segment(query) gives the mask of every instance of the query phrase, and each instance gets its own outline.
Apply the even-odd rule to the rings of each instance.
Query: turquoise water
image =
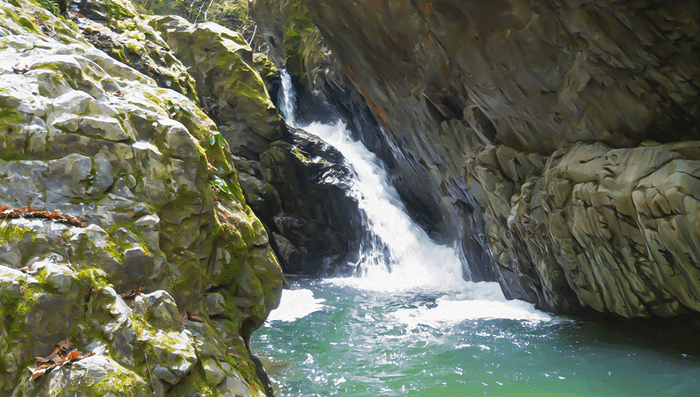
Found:
[[[360,143],[354,140],[340,120],[329,124],[313,123],[301,127],[339,150],[354,173],[349,194],[358,201],[368,237],[355,268],[354,278],[298,282],[293,290],[284,292],[280,308],[272,312],[267,324],[254,334],[250,348],[263,359],[280,397],[343,396],[447,396],[700,396],[700,337],[684,323],[610,322],[554,317],[538,311],[530,304],[518,301],[507,301],[496,283],[472,283],[463,280],[465,264],[453,248],[435,243],[408,215],[381,162]],[[288,123],[294,126],[294,95],[289,75],[283,71],[280,107]]]
[[[520,302],[504,302],[453,296],[416,290],[396,292],[371,291],[330,281],[308,281],[295,284],[296,291],[285,291],[281,309],[272,313],[273,320],[255,334],[251,347],[267,364],[278,396],[532,396],[700,396],[700,361],[697,355],[697,333],[678,326],[638,323],[587,321],[545,315]],[[474,291],[494,289],[491,283],[469,284]]]

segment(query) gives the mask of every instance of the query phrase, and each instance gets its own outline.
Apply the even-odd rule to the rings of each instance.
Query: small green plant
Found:
[[[56,9],[57,11],[57,4],[52,1],[53,0],[38,0],[38,1],[41,6],[49,11],[55,15],[56,13],[57,15]]]
[[[229,188],[227,183],[219,177],[215,175],[213,175],[210,181],[211,188],[214,193],[218,195],[221,195],[228,200],[234,200],[234,195]]]
[[[66,10],[68,2],[68,0],[60,0],[56,1],[50,0],[37,0],[39,4],[53,14],[59,16],[61,12]]]
[[[223,136],[218,131],[214,131],[210,137],[209,140],[209,144],[210,146],[214,146],[217,142],[223,147],[225,147],[225,140]]]

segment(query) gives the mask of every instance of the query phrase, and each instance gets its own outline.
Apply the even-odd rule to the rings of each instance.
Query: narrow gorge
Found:
[[[692,395],[700,383],[700,138],[700,4],[685,1],[375,0],[193,0],[0,0],[0,397],[59,396],[275,396]]]
[[[535,303],[544,310],[573,314],[584,309],[626,317],[672,316],[700,311],[700,252],[698,248],[698,159],[696,154],[699,136],[698,4],[679,1],[449,1],[342,1],[332,2],[259,0],[254,10],[270,44],[271,60],[285,62],[307,88],[328,101],[351,120],[376,120],[376,127],[354,132],[389,165],[396,187],[420,224],[442,243],[458,241],[473,273],[478,279],[497,280],[508,297]]]

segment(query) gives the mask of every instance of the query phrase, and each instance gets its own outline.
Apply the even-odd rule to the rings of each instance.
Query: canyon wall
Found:
[[[309,89],[329,101],[350,118],[357,116],[379,124],[357,134],[390,163],[396,186],[419,221],[441,241],[459,241],[475,279],[497,279],[507,296],[537,303],[541,309],[571,313],[586,308],[627,317],[675,315],[700,311],[700,248],[698,244],[700,184],[700,125],[698,91],[700,84],[700,5],[691,1],[644,1],[414,0],[303,1],[257,0],[254,8],[261,34],[267,38],[272,60],[287,65]]]

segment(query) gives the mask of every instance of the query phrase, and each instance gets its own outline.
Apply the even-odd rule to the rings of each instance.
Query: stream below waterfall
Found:
[[[314,123],[302,127],[338,149],[355,171],[352,192],[366,218],[367,233],[371,236],[363,246],[354,277],[294,281],[292,289],[283,291],[280,307],[271,313],[266,325],[254,334],[250,348],[264,360],[279,397],[334,396],[541,396],[700,396],[700,345],[696,334],[683,326],[673,328],[668,321],[662,330],[647,322],[595,321],[549,315],[520,300],[507,301],[496,283],[463,281],[461,260],[453,248],[435,244],[407,215],[380,162],[361,143],[353,141],[341,121],[331,124]],[[295,126],[292,89],[288,76],[283,72],[283,95],[279,105],[288,124]]]

